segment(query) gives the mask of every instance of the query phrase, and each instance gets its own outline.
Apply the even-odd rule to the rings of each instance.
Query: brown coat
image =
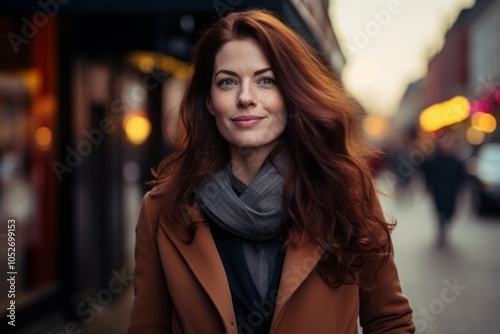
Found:
[[[136,231],[135,297],[128,334],[181,334],[237,334],[238,331],[228,283],[222,263],[208,225],[202,225],[196,232],[193,242],[189,244],[184,243],[177,234],[159,224],[159,208],[162,199],[153,191],[145,194]],[[270,334],[326,334],[357,333],[358,314],[365,333],[413,333],[415,329],[412,319],[412,311],[406,297],[402,294],[396,268],[392,256],[377,274],[377,285],[372,291],[363,291],[356,285],[343,285],[335,289],[328,286],[314,269],[324,250],[310,245],[297,248],[289,247],[286,252],[279,289],[275,294],[276,304]],[[193,219],[205,219],[197,207],[191,207],[188,215]],[[249,331],[254,320],[244,318],[245,334]],[[258,313],[254,319],[261,319]]]

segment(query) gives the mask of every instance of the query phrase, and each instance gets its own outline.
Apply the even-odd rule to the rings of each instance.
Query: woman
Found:
[[[357,333],[357,318],[367,333],[414,333],[411,308],[401,290],[391,248],[390,231],[393,226],[387,223],[380,208],[367,162],[373,149],[363,141],[358,129],[359,112],[326,63],[308,44],[272,14],[260,9],[230,14],[213,25],[202,36],[195,47],[193,76],[182,102],[180,114],[183,129],[178,152],[164,160],[155,173],[156,185],[144,198],[137,228],[135,284],[135,299],[128,333],[277,333]]]

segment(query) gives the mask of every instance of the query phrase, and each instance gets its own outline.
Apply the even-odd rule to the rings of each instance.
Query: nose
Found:
[[[251,107],[256,105],[255,93],[253,89],[250,84],[243,84],[240,89],[237,103],[238,107],[242,108],[246,108]]]

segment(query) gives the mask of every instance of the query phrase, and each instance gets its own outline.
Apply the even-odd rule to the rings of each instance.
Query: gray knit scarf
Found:
[[[265,298],[274,270],[276,259],[281,243],[279,236],[283,234],[283,223],[289,217],[283,204],[284,178],[271,163],[267,161],[247,188],[238,196],[233,187],[231,167],[229,163],[214,174],[195,191],[195,196],[203,210],[218,225],[233,234],[243,239],[243,251],[248,268],[261,298]]]

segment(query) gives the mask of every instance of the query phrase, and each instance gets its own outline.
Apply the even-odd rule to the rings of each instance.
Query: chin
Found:
[[[248,142],[246,143],[241,143],[237,145],[233,145],[239,150],[243,150],[241,151],[249,150],[253,150],[263,146],[262,144],[252,143],[248,143]]]
[[[238,141],[238,147],[247,148],[257,148],[269,145],[272,142],[268,141],[264,141],[260,140],[258,141],[254,139],[255,140],[244,140]]]
[[[267,142],[246,141],[242,141],[237,144],[238,145],[232,145],[235,146],[238,150],[239,151],[248,151],[260,149],[268,147],[272,145],[274,145],[277,143],[274,141]]]

